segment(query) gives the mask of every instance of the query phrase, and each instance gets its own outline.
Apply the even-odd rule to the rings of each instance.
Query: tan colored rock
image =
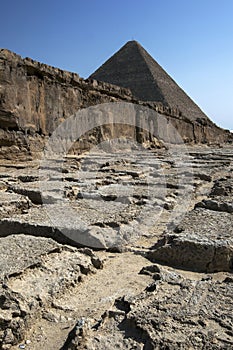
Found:
[[[51,305],[55,304],[60,295],[67,293],[74,285],[82,282],[84,276],[91,274],[96,272],[96,268],[102,268],[102,262],[90,251],[80,250],[66,246],[62,246],[50,239],[21,235],[9,237],[0,239],[0,324],[0,349],[9,349],[23,340],[31,326],[37,320],[43,317],[51,322],[55,322],[56,318],[52,313],[48,311]]]
[[[104,103],[115,102],[129,102],[146,107],[154,111],[158,117],[162,114],[165,118],[159,132],[159,138],[165,141],[173,141],[168,133],[168,126],[170,122],[178,131],[182,138],[186,142],[220,143],[232,139],[232,134],[219,128],[211,122],[202,123],[191,120],[187,116],[183,116],[178,110],[172,109],[155,102],[139,101],[133,97],[129,89],[93,80],[84,80],[74,73],[64,71],[32,60],[28,58],[24,59],[10,51],[3,49],[0,52],[0,145],[0,158],[7,157],[7,149],[9,158],[16,158],[24,149],[24,156],[31,154],[35,157],[42,149],[46,140],[44,136],[49,136],[59,124],[83,108]],[[148,132],[141,131],[136,128],[113,126],[109,127],[101,126],[98,131],[94,130],[90,133],[88,138],[82,138],[75,148],[82,151],[99,142],[111,138],[122,136],[122,132],[127,137],[133,135],[138,142],[149,142],[156,147],[161,145]],[[156,130],[156,120],[155,119],[153,129]],[[20,149],[12,149],[12,145]],[[148,130],[151,130],[148,123]]]

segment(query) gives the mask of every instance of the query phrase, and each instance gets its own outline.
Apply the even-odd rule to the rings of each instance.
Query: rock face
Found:
[[[116,101],[117,97],[130,99],[131,94],[129,90],[107,84],[87,81],[81,78],[76,74],[60,70],[32,60],[28,58],[23,59],[19,56],[7,50],[1,50],[1,104],[0,109],[1,113],[0,126],[3,128],[13,129],[17,130],[21,127],[30,133],[37,132],[46,135],[52,132],[58,124],[81,108],[100,103],[112,101]]]
[[[193,119],[187,114],[181,115],[180,111],[172,106],[158,102],[141,102],[134,97],[129,89],[93,80],[84,80],[76,74],[60,70],[32,60],[28,58],[23,59],[19,56],[3,48],[0,52],[0,84],[1,88],[0,97],[0,157],[6,158],[31,156],[35,156],[43,147],[46,139],[55,129],[62,122],[83,108],[104,103],[115,102],[128,102],[138,105],[143,105],[152,110],[158,117],[162,115],[166,117],[162,128],[165,132],[159,134],[166,142],[166,134],[167,124],[171,123],[178,131],[185,142],[223,142],[229,139],[231,134],[219,128],[209,121],[206,117]],[[100,126],[98,132],[94,130],[89,137],[85,136],[85,141],[80,142],[76,148],[80,151],[90,148],[90,143],[95,143],[121,135],[123,128],[126,136],[132,136],[140,142],[148,140],[148,133],[135,128],[124,127],[119,129],[115,126],[108,127]],[[153,129],[157,129],[155,122]]]

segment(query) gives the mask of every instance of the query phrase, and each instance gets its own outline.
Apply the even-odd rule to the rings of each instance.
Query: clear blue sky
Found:
[[[1,24],[0,47],[9,49],[25,57],[29,57],[60,68],[76,72],[83,77],[87,77],[108,58],[129,40],[137,40],[196,102],[210,118],[219,125],[228,129],[233,129],[233,0],[74,0],[36,0],[9,0],[1,2]]]

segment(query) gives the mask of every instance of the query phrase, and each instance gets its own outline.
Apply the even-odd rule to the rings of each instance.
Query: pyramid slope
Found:
[[[135,41],[129,41],[117,52],[89,77],[90,78],[118,85],[123,87],[130,88],[135,97],[144,101],[154,101],[161,102],[165,105],[174,108],[179,108],[184,115],[193,121],[197,119],[210,120],[203,112],[192,100],[176,83],[139,43]]]

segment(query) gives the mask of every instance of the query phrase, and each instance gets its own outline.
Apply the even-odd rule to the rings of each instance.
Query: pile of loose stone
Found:
[[[78,286],[81,294],[84,279],[98,278],[99,270],[104,270],[110,251],[113,258],[122,253],[122,264],[125,252],[145,262],[138,271],[142,279],[146,278],[147,287],[128,295],[124,294],[114,299],[109,309],[103,309],[102,316],[98,318],[82,315],[81,321],[72,319],[64,334],[63,349],[185,349],[229,349],[233,347],[232,291],[233,249],[233,205],[232,201],[233,181],[233,147],[212,148],[205,146],[174,146],[156,150],[146,150],[142,148],[115,150],[96,149],[82,156],[67,156],[62,159],[57,158],[13,164],[2,160],[0,168],[0,312],[0,349],[9,349],[14,345],[21,344],[22,348],[37,349],[35,343],[26,343],[26,339],[31,338],[30,329],[41,320],[59,325],[60,319],[54,316],[59,308],[58,299],[62,296],[67,299],[72,290]],[[75,317],[73,311],[63,310],[63,318]],[[57,343],[51,344],[44,343],[47,349],[56,349]],[[131,266],[127,265],[129,280]]]

